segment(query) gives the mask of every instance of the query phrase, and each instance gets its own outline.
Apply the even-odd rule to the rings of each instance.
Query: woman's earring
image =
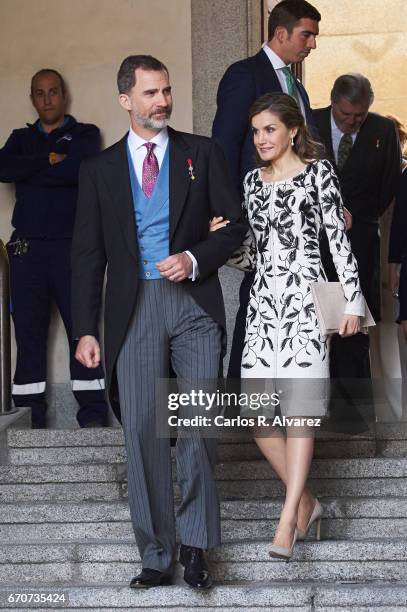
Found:
[[[294,136],[291,136],[291,145],[293,148],[294,144]]]

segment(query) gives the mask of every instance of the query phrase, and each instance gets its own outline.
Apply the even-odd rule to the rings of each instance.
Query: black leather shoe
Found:
[[[164,573],[157,570],[147,568],[143,568],[140,574],[133,578],[130,584],[130,588],[148,589],[154,587],[167,584],[171,584],[172,577],[169,575]]]
[[[196,589],[202,590],[211,588],[212,584],[212,578],[204,556],[204,551],[200,548],[189,546],[181,545],[180,550],[180,563],[185,567],[184,575],[184,579],[187,584]]]
[[[105,420],[103,419],[97,419],[88,422],[82,425],[80,425],[82,429],[83,428],[97,428],[106,427],[108,426]]]

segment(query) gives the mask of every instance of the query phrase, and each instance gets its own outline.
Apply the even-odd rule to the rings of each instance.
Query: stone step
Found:
[[[332,497],[384,497],[407,496],[407,478],[389,478],[328,478],[309,478],[308,483],[310,488],[315,495],[322,499],[327,496]],[[265,480],[224,480],[217,483],[218,491],[221,498],[234,500],[261,499],[282,496],[285,491],[282,483],[274,479]]]
[[[126,462],[126,452],[124,446],[101,446],[95,447],[91,446],[87,447],[82,446],[72,447],[51,447],[9,448],[7,459],[7,463],[11,465],[64,465],[97,463],[110,464],[120,464]]]
[[[59,431],[40,431],[28,432],[8,431],[8,462],[14,464],[40,464],[55,463],[57,457],[61,463],[80,463],[90,461],[114,463],[125,461],[124,441],[121,430],[94,430],[94,435],[85,430],[63,432]],[[322,439],[316,442],[315,457],[372,457],[376,455],[376,440],[372,438],[360,438],[353,439]],[[218,457],[220,461],[260,459],[262,455],[253,440],[248,436],[243,436],[239,439],[233,438],[220,439],[218,447]],[[388,455],[391,456],[393,441],[389,440],[386,447]],[[398,445],[396,445],[397,456],[403,456]],[[58,451],[62,446],[65,450],[62,454]]]
[[[407,458],[355,458],[353,459],[325,459],[313,461],[310,472],[310,477],[335,478],[395,478],[407,476]],[[255,480],[268,479],[272,478],[273,471],[269,464],[264,460],[254,461],[226,462],[218,463],[216,472],[218,480]]]
[[[124,446],[80,446],[76,447],[65,447],[62,451],[60,447],[45,447],[9,448],[7,456],[7,463],[14,465],[80,464],[92,462],[97,463],[122,463],[126,461],[126,452]],[[375,441],[360,440],[362,441],[321,441],[316,444],[314,456],[318,458],[374,457],[377,453],[377,446]],[[231,444],[220,444],[218,448],[218,461],[259,460],[264,457],[254,442],[243,442]],[[404,441],[387,441],[380,444],[380,452],[387,457],[407,457],[406,445]]]
[[[124,464],[111,465],[107,464],[66,465],[61,464],[46,466],[28,465],[0,466],[0,484],[23,482],[27,483],[42,482],[79,482],[112,481],[123,480],[126,473]],[[310,478],[363,478],[407,478],[407,458],[401,458],[365,458],[343,459],[322,459],[313,461],[310,472]],[[254,461],[243,461],[221,462],[216,466],[216,476],[218,480],[268,480],[276,478],[272,469],[265,459]]]
[[[315,559],[305,549],[310,545],[298,544],[288,569],[286,564],[269,557],[268,552],[269,544],[262,543],[262,558],[253,559],[251,555],[244,555],[234,560],[210,560],[214,579],[218,582],[269,582],[273,580],[284,580],[288,582],[311,581],[341,581],[348,580],[359,582],[377,580],[407,581],[407,560],[400,547],[395,551],[384,545],[380,547],[379,559],[373,558],[362,560],[357,555],[347,555],[344,560],[328,560],[321,552]],[[22,549],[27,549],[26,561],[14,562],[14,555],[8,563],[0,563],[0,583],[5,584],[19,581],[21,585],[33,583],[42,584],[50,581],[61,584],[76,580],[90,585],[95,584],[130,582],[131,578],[141,570],[141,563],[134,552],[135,546],[129,547],[129,551],[121,551],[116,554],[109,550],[110,546],[106,544],[97,551],[85,551],[76,559],[57,559],[54,552],[50,561],[42,555],[35,555],[29,546],[20,545]],[[182,582],[182,569],[178,564],[176,577]],[[244,549],[245,545],[240,545],[240,549]],[[8,553],[15,554],[15,549]]]
[[[84,483],[80,482],[78,483],[57,483],[35,484],[4,484],[0,485],[0,503],[24,502],[47,501],[70,501],[74,502],[89,501],[112,501],[122,499],[128,494],[123,492],[123,486],[119,483],[114,482],[100,483],[96,482]]]
[[[0,538],[1,543],[14,542],[55,542],[63,540],[94,539],[118,540],[133,539],[128,505],[124,502],[117,503],[51,504],[3,504],[1,509]],[[324,501],[325,513],[322,523],[322,538],[327,539],[342,539],[353,538],[357,540],[391,538],[396,534],[403,538],[407,537],[407,503],[405,499],[375,499],[348,499]],[[280,503],[274,500],[246,502],[238,501],[221,502],[221,508],[223,541],[272,538],[281,507]]]
[[[239,606],[239,610],[246,612],[256,612],[260,609],[289,612],[351,612],[380,612],[405,612],[405,606],[377,606],[361,607],[352,605],[352,608],[332,606],[326,607],[319,607],[303,605],[299,607],[286,606],[282,607],[260,606],[255,607]],[[85,607],[75,608],[71,607],[62,609],[76,610],[82,612],[90,612],[96,610],[113,610],[116,612],[127,612],[130,610],[141,610],[145,612],[148,610],[169,610],[172,612],[185,612],[186,610],[204,610],[204,612],[237,611],[235,606],[230,607],[228,606],[217,607],[195,606],[186,608],[185,606],[179,607],[169,607],[149,608],[143,605],[141,607],[133,605],[125,608],[120,607],[110,608],[103,607],[91,608]],[[2,612],[16,612],[16,608],[2,608]],[[34,608],[39,612],[49,612],[51,608]],[[53,611],[59,608],[52,608]]]
[[[124,499],[127,487],[125,465],[101,465],[0,466],[0,502],[48,500],[70,500],[75,501]],[[309,484],[314,494],[323,497],[384,497],[407,496],[407,466],[405,458],[389,459],[317,460],[313,462]],[[284,494],[284,488],[264,459],[256,462],[224,463],[217,467],[219,493],[222,499],[256,499],[279,497]]]
[[[382,457],[407,457],[407,445],[406,440],[402,440],[377,440],[376,449],[376,455]]]
[[[260,583],[220,584],[208,592],[202,593],[193,591],[182,583],[140,592],[129,589],[125,583],[114,585],[108,583],[99,587],[84,586],[72,581],[71,585],[63,589],[51,583],[41,586],[41,592],[55,592],[64,593],[69,601],[65,603],[63,609],[86,610],[162,610],[169,609],[173,612],[197,609],[206,610],[204,612],[243,609],[247,612],[253,612],[259,609],[292,612],[351,612],[382,610],[382,612],[405,611],[407,606],[407,583],[396,583],[381,581],[371,582],[367,585],[359,584],[312,583],[290,584],[275,581],[268,584]],[[0,605],[3,611],[17,609],[3,607],[10,593],[26,593],[39,592],[38,586],[23,587],[18,583],[0,587]],[[30,609],[42,609],[40,604],[30,603]]]
[[[402,580],[406,577],[407,555],[405,541],[326,542],[298,543],[289,566],[269,556],[270,543],[262,541],[226,544],[210,554],[209,558],[214,578],[217,582],[269,582],[273,580],[300,581],[346,581]],[[52,545],[32,544],[3,545],[0,556],[0,583],[19,582],[23,584],[52,582],[60,585],[75,580],[88,584],[112,583],[128,581],[141,569],[140,559],[134,542],[93,544],[71,543]],[[182,568],[177,564],[176,578],[182,581]]]
[[[52,544],[38,543],[4,543],[0,550],[0,564],[51,563],[74,562],[102,563],[106,562],[139,563],[140,557],[135,541],[111,541],[93,542],[69,541]],[[318,561],[331,562],[358,561],[362,562],[377,561],[407,561],[406,539],[393,539],[365,540],[360,542],[333,540],[319,542],[310,538],[303,542],[297,542],[293,561],[314,563]],[[255,541],[244,540],[226,544],[207,553],[211,564],[248,562],[279,563],[268,555],[270,541],[263,540]]]
[[[127,498],[127,484],[118,482],[79,482],[75,483],[67,482],[52,482],[41,484],[0,484],[0,503],[47,501],[69,501],[73,502],[90,501],[117,501]],[[312,478],[307,482],[312,491],[322,500],[327,497],[388,497],[407,496],[407,478],[347,479],[324,479]],[[282,483],[274,479],[273,480],[245,481],[218,481],[218,489],[220,498],[224,500],[241,499],[245,500],[271,498],[281,498],[285,491]],[[179,497],[179,487],[175,485],[174,489],[177,500]]]
[[[0,466],[0,484],[29,484],[64,483],[116,483],[122,481],[126,473],[125,466],[121,465],[102,465],[73,465],[25,466]]]
[[[133,533],[130,521],[116,522],[74,522],[58,523],[6,524],[0,525],[0,544],[13,541],[34,542],[59,542],[63,540],[75,541],[79,539],[90,540],[127,540],[133,538]],[[335,518],[322,521],[322,538],[327,539],[356,540],[390,538],[396,534],[405,539],[407,538],[407,519],[401,518],[380,519],[368,518]],[[222,542],[231,542],[245,538],[256,540],[266,537],[271,540],[277,526],[277,519],[257,520],[236,520],[224,519],[222,523]]]
[[[13,448],[50,447],[62,447],[115,446],[124,446],[124,440],[123,433],[121,428],[93,428],[91,429],[61,430],[8,430],[7,435],[8,447]]]
[[[25,523],[29,524],[77,522],[115,522],[130,521],[129,505],[125,500],[116,502],[54,503],[7,504],[1,505],[0,525]],[[400,518],[407,519],[407,498],[403,497],[396,498],[350,498],[334,499],[326,498],[323,503],[324,519],[347,518]],[[270,500],[236,501],[222,501],[220,507],[222,519],[245,520],[256,520],[278,519],[281,509],[281,500]]]
[[[124,462],[126,458],[121,430],[113,429],[97,429],[92,432],[84,430],[15,431],[9,429],[8,436],[8,463],[17,464],[45,464],[58,462],[63,463],[82,463],[91,461],[113,463]],[[340,457],[372,457],[378,454],[388,457],[402,457],[407,455],[407,445],[404,439],[395,438],[394,430],[385,430],[381,438],[363,437],[350,438],[345,436],[328,439],[317,440],[315,451],[315,458]],[[218,456],[220,461],[260,459],[262,456],[256,445],[248,436],[239,438],[219,439]],[[63,453],[59,452],[61,447],[65,448]]]
[[[46,430],[16,429],[8,429],[7,434],[8,445],[13,448],[48,447],[96,446],[109,446],[124,445],[124,440],[122,428],[109,428],[77,429],[72,430],[50,429]],[[386,440],[407,440],[407,423],[391,423],[387,424],[376,424],[374,432],[350,436],[345,434],[316,431],[316,439],[335,441],[371,441],[375,439]],[[236,433],[232,431],[219,440],[220,445],[233,444],[253,441],[250,433]]]

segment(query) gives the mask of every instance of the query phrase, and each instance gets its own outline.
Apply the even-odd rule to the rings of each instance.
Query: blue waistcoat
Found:
[[[128,145],[127,150],[136,226],[139,250],[139,278],[147,280],[160,279],[162,278],[155,264],[169,256],[169,145],[167,147],[153,193],[150,199],[143,192],[136,175]]]

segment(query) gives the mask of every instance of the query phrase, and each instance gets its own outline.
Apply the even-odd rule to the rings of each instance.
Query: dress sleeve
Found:
[[[365,316],[365,303],[360,285],[356,259],[352,252],[349,240],[346,233],[342,199],[340,191],[339,181],[331,163],[327,160],[318,161],[317,186],[322,216],[322,222],[328,239],[329,247],[338,277],[343,289],[347,303],[345,310],[345,314]]]
[[[248,178],[247,174],[244,180],[244,197],[242,205],[242,209],[243,217],[248,227],[248,230],[244,240],[240,247],[234,252],[227,262],[227,266],[232,267],[247,272],[255,271],[256,265],[256,241],[248,220],[248,199],[249,197]]]

